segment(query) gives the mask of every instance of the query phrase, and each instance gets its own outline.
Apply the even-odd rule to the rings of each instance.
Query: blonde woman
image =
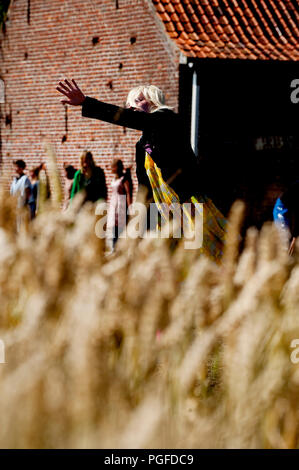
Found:
[[[226,221],[222,215],[208,198],[202,194],[204,181],[196,158],[191,147],[189,138],[184,132],[184,128],[178,114],[174,113],[172,109],[165,105],[164,94],[158,87],[152,85],[135,87],[128,94],[126,108],[115,106],[84,95],[74,80],[70,81],[66,80],[59,82],[57,90],[69,99],[63,99],[61,103],[77,106],[81,105],[83,116],[142,131],[142,135],[136,146],[136,171],[139,187],[142,185],[147,187],[149,191],[149,196],[153,198],[160,212],[164,204],[191,202],[204,202],[204,234],[203,251],[217,261],[221,258]]]
[[[161,170],[164,180],[171,180],[172,187],[180,197],[181,202],[187,201],[201,186],[198,164],[188,139],[183,134],[183,128],[178,115],[165,105],[163,92],[157,87],[152,85],[133,88],[129,93],[127,99],[127,108],[123,108],[102,102],[84,95],[74,80],[70,81],[59,82],[57,89],[69,99],[61,102],[73,105],[82,105],[82,116],[98,119],[118,125],[143,131],[143,135],[136,145],[136,169],[138,184],[146,186],[151,191],[151,186],[144,166],[146,150]]]

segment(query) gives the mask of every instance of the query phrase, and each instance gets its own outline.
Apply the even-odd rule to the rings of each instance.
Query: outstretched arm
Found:
[[[159,111],[151,113],[148,113],[130,108],[125,108],[105,103],[87,96],[84,101],[82,108],[82,116],[97,119],[117,125],[142,131],[147,130],[151,130],[155,128],[163,128],[164,124],[170,125],[169,122],[171,119],[175,119],[176,113]]]
[[[85,96],[74,80],[72,78],[72,83],[66,79],[64,82],[59,82],[59,86],[55,89],[68,98],[68,100],[64,99],[61,103],[75,106],[82,105],[82,115],[85,117],[93,118],[114,124],[142,131],[147,129],[160,128],[165,122],[175,118],[175,113],[169,112],[159,112],[149,113],[121,107],[102,102],[91,97]]]

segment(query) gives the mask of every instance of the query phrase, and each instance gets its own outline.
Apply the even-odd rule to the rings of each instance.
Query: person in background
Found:
[[[24,172],[25,168],[26,168],[26,164],[23,160],[19,159],[14,162],[15,171],[16,175],[13,180],[10,187],[10,194],[18,198],[17,207],[22,208],[28,205],[29,200],[31,195],[31,185],[30,181],[28,177]]]
[[[113,249],[118,238],[127,224],[128,216],[127,210],[132,203],[132,193],[133,191],[130,167],[125,172],[122,160],[117,158],[112,161],[111,168],[114,178],[111,184],[112,192],[107,217],[107,238],[109,247]]]
[[[74,166],[68,164],[64,164],[64,199],[63,206],[62,210],[64,211],[68,208],[70,201],[71,197],[71,193],[74,180],[75,173],[77,172],[77,169],[73,167]]]
[[[30,170],[30,171],[31,193],[28,201],[30,212],[30,219],[32,220],[36,216],[38,200],[39,186],[39,175],[42,165],[42,164],[38,166]]]
[[[80,158],[81,164],[81,169],[76,172],[75,174],[71,192],[71,200],[80,190],[85,190],[85,195],[84,202],[90,201],[95,202],[101,199],[107,200],[107,190],[104,171],[99,167],[95,163],[93,159],[92,153],[88,151],[84,151]]]
[[[292,255],[293,253],[296,240],[299,235],[299,180],[297,180],[277,199],[273,211],[273,215],[274,221],[277,226],[280,230],[282,234],[287,240],[289,244],[289,254]]]

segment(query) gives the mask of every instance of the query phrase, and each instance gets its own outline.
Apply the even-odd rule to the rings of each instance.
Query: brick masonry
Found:
[[[83,2],[78,0],[36,0],[32,3],[25,0],[13,0],[5,33],[1,33],[1,45],[0,74],[5,86],[5,102],[1,104],[1,130],[3,181],[6,187],[11,180],[13,170],[12,161],[18,158],[24,159],[30,169],[46,159],[41,142],[45,136],[53,143],[57,155],[59,168],[62,176],[64,161],[78,167],[82,150],[87,149],[93,152],[96,162],[104,169],[109,190],[111,178],[109,169],[111,158],[121,157],[126,167],[134,158],[136,142],[140,136],[139,132],[102,122],[81,117],[81,108],[68,107],[66,128],[66,111],[55,88],[62,78],[74,78],[86,94],[107,102],[120,105],[125,103],[127,92],[134,86],[146,83],[155,84],[164,90],[168,104],[178,110],[178,77],[179,51],[167,36],[150,0],[87,0]],[[133,171],[136,189],[135,165]]]

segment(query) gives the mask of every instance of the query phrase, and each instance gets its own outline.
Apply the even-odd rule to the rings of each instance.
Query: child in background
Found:
[[[121,159],[113,159],[111,166],[111,170],[114,176],[114,179],[111,184],[112,190],[111,198],[108,211],[107,222],[107,235],[108,245],[110,249],[113,249],[118,238],[126,226],[128,217],[127,212],[128,207],[132,204],[132,182],[130,169],[124,170],[123,164]]]
[[[28,203],[31,193],[31,185],[30,181],[28,177],[24,172],[26,164],[22,159],[14,161],[16,175],[13,180],[10,187],[10,194],[18,198],[18,208],[25,207]]]
[[[68,164],[64,164],[64,199],[63,206],[62,210],[64,211],[68,208],[70,201],[71,197],[71,193],[74,180],[75,173],[77,172],[77,169],[73,167],[74,166]]]
[[[39,187],[39,175],[41,168],[42,165],[38,165],[40,166],[34,168],[30,170],[31,194],[28,201],[30,212],[30,218],[31,220],[36,217],[38,199]]]

